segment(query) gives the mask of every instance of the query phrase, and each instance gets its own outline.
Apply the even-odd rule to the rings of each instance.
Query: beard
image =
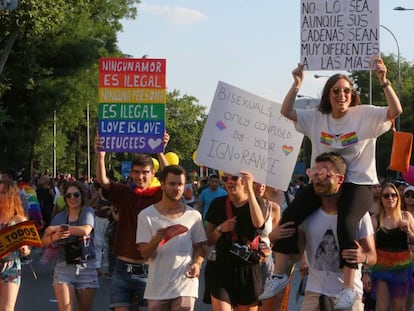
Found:
[[[337,187],[335,184],[327,183],[314,183],[313,185],[315,194],[322,197],[325,197],[334,195],[338,193]]]

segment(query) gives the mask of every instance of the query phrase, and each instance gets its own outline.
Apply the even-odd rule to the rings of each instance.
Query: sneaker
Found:
[[[257,298],[260,300],[264,300],[275,296],[287,286],[289,282],[289,279],[287,275],[283,274],[284,275],[273,275],[270,277],[266,279],[263,293]]]
[[[334,309],[337,310],[351,309],[358,296],[358,294],[351,288],[345,288],[340,291],[340,292],[336,299]]]

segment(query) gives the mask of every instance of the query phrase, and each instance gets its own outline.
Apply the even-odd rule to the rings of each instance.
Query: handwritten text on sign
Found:
[[[287,189],[297,158],[303,136],[296,131],[292,122],[280,115],[281,105],[267,100],[225,83],[219,81],[210,111],[197,151],[196,162],[208,167],[214,168],[229,173],[237,175],[239,171],[246,170],[252,173],[256,181],[285,190]]]
[[[38,247],[42,247],[42,243],[35,225],[33,221],[25,221],[9,227],[5,228],[0,231],[0,260],[6,256],[11,252],[16,250],[20,248],[21,246],[26,245]]]
[[[133,151],[138,152],[158,153],[163,151],[164,147],[162,143],[165,127],[166,79],[165,75],[166,67],[166,59],[148,59],[102,58],[100,62],[99,95],[99,122],[98,129],[103,148],[108,151],[123,152]]]
[[[307,0],[301,0],[301,62],[304,66],[304,70],[360,70],[369,69],[370,60],[372,56],[379,54],[379,0],[315,0],[311,1]]]

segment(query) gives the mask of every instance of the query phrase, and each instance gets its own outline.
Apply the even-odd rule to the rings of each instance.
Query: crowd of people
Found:
[[[40,176],[34,189],[17,180],[11,171],[3,170],[0,185],[0,222],[1,228],[29,219],[34,220],[41,235],[45,250],[55,250],[53,285],[59,310],[91,311],[100,276],[106,275],[111,279],[110,309],[125,311],[145,305],[151,311],[194,310],[199,290],[199,275],[205,274],[203,302],[211,305],[213,311],[272,311],[281,309],[292,263],[300,262],[302,276],[307,278],[301,310],[410,310],[414,295],[414,263],[412,255],[414,240],[414,186],[401,181],[380,182],[376,172],[375,145],[377,137],[389,130],[393,119],[402,113],[402,107],[387,77],[387,67],[378,57],[375,70],[387,102],[387,107],[360,105],[359,95],[352,81],[346,75],[334,75],[326,81],[319,108],[304,110],[294,109],[293,104],[304,78],[302,64],[292,71],[294,83],[283,101],[281,114],[293,121],[297,130],[310,138],[312,145],[312,166],[289,191],[282,191],[257,182],[249,171],[226,172],[209,175],[203,184],[194,183],[180,165],[170,165],[162,152],[157,155],[160,166],[158,182],[154,183],[156,173],[152,156],[140,153],[133,158],[128,183],[110,180],[106,170],[105,155],[98,136],[95,141],[96,155],[96,179],[92,185],[63,178],[56,183],[47,175]],[[29,254],[29,247],[23,246],[1,259],[0,301],[13,310],[20,283],[20,258]],[[102,255],[105,251],[108,256],[108,271],[103,272]],[[165,133],[163,143],[166,148],[170,136]]]

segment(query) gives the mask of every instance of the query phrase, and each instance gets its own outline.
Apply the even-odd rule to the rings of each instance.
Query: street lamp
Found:
[[[316,79],[323,78],[328,78],[331,76],[324,75],[315,74],[312,76]]]
[[[393,10],[401,11],[414,10],[413,8],[406,8],[399,6],[397,8],[396,6]]]

